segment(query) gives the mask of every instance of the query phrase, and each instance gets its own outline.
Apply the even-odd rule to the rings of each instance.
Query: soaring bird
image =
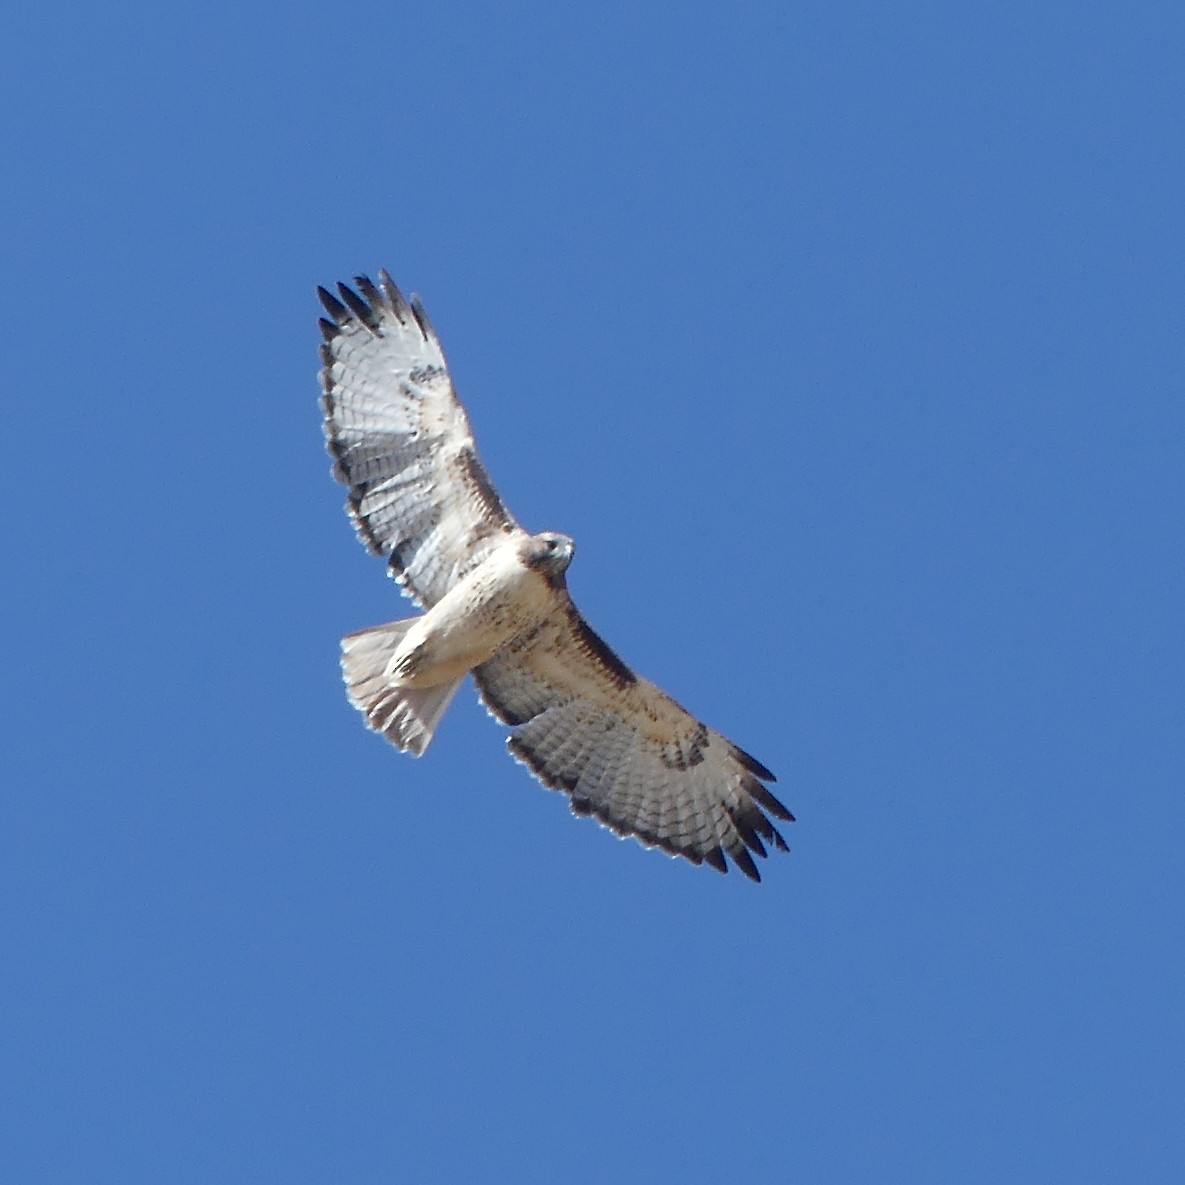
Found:
[[[569,596],[565,575],[576,550],[571,538],[551,531],[530,535],[512,518],[479,460],[467,414],[457,395],[439,339],[418,299],[407,301],[384,270],[377,285],[363,275],[333,293],[317,289],[328,316],[320,320],[324,428],[336,478],[348,488],[348,510],[359,536],[424,612],[419,616],[349,634],[342,642],[342,664],[348,695],[369,726],[403,751],[422,756],[460,684],[471,673],[488,711],[512,730],[508,748],[545,786],[566,792],[575,814],[594,817],[616,833],[725,873],[730,859],[748,878],[761,880],[752,856],[788,848],[769,817],[792,822],[794,817],[764,783],[775,781],[770,770],[629,668],[587,623]]]

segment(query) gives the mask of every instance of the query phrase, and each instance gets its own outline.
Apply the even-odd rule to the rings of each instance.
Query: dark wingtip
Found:
[[[750,797],[766,811],[775,817],[787,822],[795,822],[794,816],[777,797],[759,782],[754,779],[745,779],[742,788]]]
[[[743,874],[755,883],[761,883],[761,877],[751,855],[743,847],[729,853],[734,862]]]
[[[346,307],[331,293],[322,286],[318,286],[317,293],[321,303],[335,323],[339,326],[349,320],[350,314]]]
[[[390,275],[387,269],[381,268],[378,273],[380,285],[388,299],[392,304],[402,301],[402,295],[400,291]]]
[[[402,323],[406,323],[406,317],[410,312],[408,304],[401,291],[395,283],[386,269],[379,269],[379,283],[388,305]]]
[[[754,757],[738,746],[729,742],[733,755],[747,771],[764,781],[773,782],[777,780],[774,774]]]
[[[795,817],[787,807],[775,796],[762,786],[763,793],[757,798],[763,807],[776,817],[786,822],[796,822]]]
[[[371,306],[351,288],[343,283],[338,283],[338,293],[356,319],[371,330],[378,330],[380,323],[379,316]]]
[[[703,853],[703,861],[721,873],[727,874],[728,868],[723,850],[718,846]]]
[[[417,295],[413,294],[410,300],[410,308],[425,341],[429,341],[437,336],[430,319],[422,303]]]
[[[752,812],[760,822],[756,824],[739,811],[730,811],[728,815],[746,847],[761,857],[767,857],[767,852],[757,829],[763,824],[762,830],[772,830],[772,826],[757,812]]]
[[[354,282],[357,289],[370,306],[372,310],[376,310],[385,304],[384,297],[367,275],[363,274],[354,277]]]

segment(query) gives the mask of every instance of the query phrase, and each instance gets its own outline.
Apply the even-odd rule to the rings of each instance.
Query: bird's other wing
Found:
[[[726,855],[750,879],[761,880],[752,856],[766,856],[765,840],[781,851],[788,848],[769,816],[793,822],[792,814],[762,783],[775,780],[769,769],[697,719],[650,682],[634,674],[591,629],[565,593],[558,610],[534,631],[473,671],[483,699],[494,715],[514,729],[508,745],[546,786],[568,793],[574,813],[594,816],[612,830],[691,861],[727,871]]]
[[[388,560],[393,576],[420,605],[431,607],[517,526],[489,480],[476,452],[468,417],[456,394],[438,338],[418,300],[407,301],[384,270],[377,286],[363,275],[354,280],[356,290],[339,283],[337,296],[318,288],[328,319],[321,319],[324,428],[336,478],[349,488],[348,509],[360,537],[372,552]]]

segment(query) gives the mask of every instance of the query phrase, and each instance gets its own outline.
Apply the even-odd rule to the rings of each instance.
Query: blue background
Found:
[[[1032,1182],[1175,1181],[1185,1154],[1183,695],[1185,20],[1180,5],[807,3],[793,4],[52,5],[10,13],[2,101],[4,495],[4,791],[0,799],[0,1165],[11,1182]],[[628,661],[772,767],[798,820],[760,888],[624,844],[568,810],[503,754],[499,729],[466,692],[420,763],[368,736],[339,686],[338,636],[412,611],[352,537],[319,435],[314,286],[386,266],[433,314],[495,482],[522,523],[578,539],[570,585],[587,616]]]

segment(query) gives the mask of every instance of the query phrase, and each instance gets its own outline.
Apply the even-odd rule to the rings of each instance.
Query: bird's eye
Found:
[[[550,552],[554,552],[557,545],[555,539],[549,539],[547,542],[547,550]]]

